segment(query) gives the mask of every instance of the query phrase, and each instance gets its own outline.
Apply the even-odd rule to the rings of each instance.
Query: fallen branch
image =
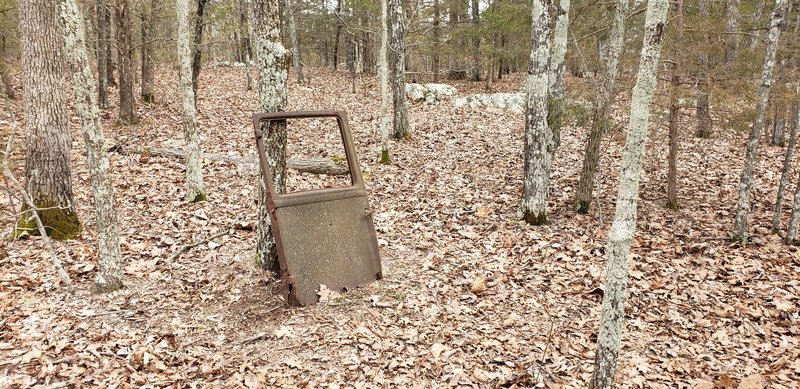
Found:
[[[342,175],[348,175],[349,171],[346,163],[324,158],[301,159],[297,158],[289,158],[287,161],[287,168],[301,172],[316,174],[324,174],[337,176]],[[109,148],[108,151],[127,155],[134,154],[139,154],[143,156],[151,156],[182,159],[186,156],[183,151],[178,149],[146,147],[116,145]],[[254,156],[244,157],[240,157],[222,154],[203,153],[201,156],[206,160],[226,162],[238,164],[258,164],[258,159]]]
[[[173,262],[177,257],[191,249],[211,241],[221,236],[232,233],[234,230],[234,228],[229,228],[225,230],[206,239],[189,244],[183,246],[171,255],[167,260],[168,264]]]
[[[44,226],[38,214],[38,210],[34,202],[21,183],[16,178],[10,169],[8,161],[11,156],[13,141],[16,131],[16,120],[15,120],[8,137],[4,156],[2,160],[2,167],[3,173],[8,180],[22,196],[24,201],[27,205],[31,213],[31,217],[34,221],[49,253],[52,264],[63,281],[70,290],[72,289],[72,282],[70,277],[63,267],[61,262],[56,253],[50,241]]]

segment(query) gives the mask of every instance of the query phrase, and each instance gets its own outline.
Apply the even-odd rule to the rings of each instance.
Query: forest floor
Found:
[[[103,295],[91,293],[96,265],[95,227],[83,143],[73,116],[73,179],[76,207],[86,227],[79,240],[54,243],[77,287],[68,293],[52,268],[40,237],[0,242],[0,387],[124,386],[175,387],[419,387],[449,386],[586,387],[591,375],[604,275],[606,238],[613,215],[622,133],[612,135],[604,145],[593,211],[577,216],[571,206],[581,162],[586,129],[566,126],[551,178],[550,225],[534,228],[518,221],[516,213],[521,192],[523,115],[515,112],[455,108],[448,101],[434,105],[412,104],[413,140],[391,143],[393,165],[378,164],[379,89],[375,78],[360,79],[354,95],[347,76],[318,70],[309,88],[290,85],[290,110],[330,109],[347,111],[365,176],[378,234],[385,278],[327,303],[292,309],[283,302],[279,282],[254,268],[254,232],[237,229],[166,262],[176,250],[239,224],[255,223],[255,167],[206,160],[205,179],[210,201],[196,204],[184,203],[184,163],[177,159],[110,153],[127,279],[125,290]],[[751,238],[746,246],[729,242],[746,134],[718,127],[712,139],[694,139],[688,119],[682,130],[679,186],[680,210],[665,209],[667,136],[664,117],[655,114],[645,158],[636,237],[632,250],[624,339],[617,379],[622,388],[787,388],[800,386],[800,252],[768,232],[784,148],[763,146],[754,186]],[[209,66],[203,69],[198,100],[199,121],[206,135],[205,152],[242,156],[255,154],[250,116],[257,110],[256,91],[246,91],[242,69]],[[164,67],[157,78],[157,104],[137,107],[142,121],[136,126],[114,126],[115,107],[104,112],[108,143],[162,147],[182,138],[176,74]],[[18,177],[24,165],[21,102],[12,104],[18,123],[4,115],[1,127],[20,126],[14,160]],[[10,231],[15,197],[1,189],[2,233]],[[493,85],[499,91],[517,91],[520,77]],[[483,84],[455,83],[460,93],[483,92]],[[472,283],[484,276],[487,290],[473,294]]]

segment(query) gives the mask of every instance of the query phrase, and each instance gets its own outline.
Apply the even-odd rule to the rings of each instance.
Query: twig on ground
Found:
[[[224,235],[232,233],[236,229],[232,228],[227,228],[221,232],[203,240],[199,241],[189,244],[183,246],[175,252],[167,259],[166,263],[169,264],[173,262],[177,257],[189,250],[200,245],[204,244]]]

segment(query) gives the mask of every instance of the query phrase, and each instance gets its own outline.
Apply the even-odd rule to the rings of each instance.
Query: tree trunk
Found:
[[[155,28],[156,9],[158,5],[157,0],[150,0],[149,16],[142,12],[141,31],[142,38],[141,55],[141,95],[143,103],[155,103],[154,90],[154,74],[153,51],[154,44],[149,41],[153,39]]]
[[[548,114],[550,42],[550,0],[533,0],[532,13],[531,51],[528,75],[525,87],[527,97],[525,129],[523,193],[521,207],[521,218],[532,225],[542,225],[547,223],[547,193],[549,189],[549,179],[552,163],[552,154],[555,147],[555,137],[547,122]]]
[[[16,94],[14,93],[14,89],[13,84],[7,70],[3,56],[0,56],[0,94],[12,100],[16,100]]]
[[[100,266],[95,282],[96,289],[100,291],[111,291],[121,289],[124,271],[120,254],[119,239],[113,187],[109,170],[110,165],[104,146],[104,139],[97,100],[94,94],[95,83],[86,50],[86,40],[84,23],[75,0],[61,0],[61,12],[64,29],[66,56],[72,74],[75,105],[80,118],[81,130],[86,146],[87,161],[91,180],[97,226],[98,261]]]
[[[680,107],[680,93],[682,65],[683,60],[682,55],[682,49],[679,43],[683,41],[683,0],[676,0],[676,15],[675,20],[676,36],[673,48],[673,61],[671,81],[670,104],[668,120],[669,134],[668,170],[667,181],[667,200],[666,207],[673,209],[678,209],[677,192],[677,165],[678,143],[678,134]]]
[[[578,185],[576,200],[576,208],[578,213],[588,213],[590,207],[594,182],[600,157],[600,148],[602,140],[612,123],[610,108],[614,95],[619,62],[624,48],[625,26],[625,18],[628,7],[628,0],[618,0],[608,45],[608,53],[606,57],[606,66],[603,83],[603,87],[598,96],[586,146],[582,168]]]
[[[783,102],[776,102],[774,125],[771,141],[773,145],[782,147],[786,144],[785,130],[786,112],[783,105]]]
[[[388,10],[387,0],[381,0],[381,43],[379,57],[381,92],[380,121],[380,132],[381,150],[380,163],[385,164],[391,163],[388,146],[389,138],[389,125],[388,110],[389,102],[388,79],[388,65],[387,61],[388,43],[388,22],[387,18]]]
[[[712,122],[710,114],[709,101],[709,79],[708,74],[711,70],[711,64],[708,58],[708,53],[704,50],[700,50],[699,59],[701,69],[698,77],[696,105],[697,128],[695,135],[701,138],[709,138],[712,133]],[[701,20],[710,20],[709,4],[708,1],[700,1],[700,14]],[[703,40],[705,47],[711,47],[710,39],[708,34],[703,34]],[[677,49],[675,54],[680,54]]]
[[[25,122],[27,135],[25,172],[27,189],[37,209],[39,216],[49,235],[55,239],[72,239],[80,233],[81,225],[75,212],[71,181],[71,168],[70,161],[71,141],[65,83],[63,79],[63,44],[58,3],[46,0],[23,0],[18,3],[22,57],[22,70]],[[25,231],[35,235],[39,231],[29,216],[25,206],[15,234]]]
[[[286,4],[290,34],[292,49],[292,60],[298,84],[304,84],[304,77],[302,67],[299,44],[298,39],[293,5],[292,0],[286,0]]]
[[[434,15],[433,24],[434,48],[432,62],[433,82],[438,84],[439,80],[441,48],[442,43],[441,39],[442,35],[441,24],[441,17],[440,0],[433,0],[433,7]]]
[[[100,108],[108,108],[108,103],[107,83],[108,75],[108,63],[110,28],[110,11],[108,5],[105,4],[103,0],[96,0],[97,30],[98,34],[97,51],[98,94],[98,103]]]
[[[246,90],[252,90],[252,79],[250,71],[252,52],[251,42],[252,30],[251,30],[248,16],[250,7],[249,0],[240,0],[239,5],[239,16],[240,14],[239,26],[241,41],[242,52],[245,65],[246,83]]]
[[[192,62],[192,50],[190,42],[190,31],[189,27],[190,21],[189,0],[176,0],[177,28],[177,46],[179,65],[180,88],[182,95],[182,120],[184,135],[186,142],[186,175],[187,190],[186,201],[191,202],[206,201],[207,197],[204,187],[202,164],[200,157],[201,147],[201,134],[196,122],[196,113],[195,98],[192,77],[193,73]]]
[[[191,78],[193,93],[193,98],[196,103],[198,88],[198,82],[201,69],[202,53],[202,46],[204,26],[204,13],[207,0],[197,0],[197,4],[194,29],[191,68]]]
[[[547,121],[553,135],[555,143],[552,151],[553,155],[560,144],[560,134],[563,123],[563,113],[565,101],[565,57],[567,46],[567,42],[569,19],[570,0],[560,0],[556,13],[557,17],[553,37],[553,53],[550,59],[549,80],[548,115]],[[554,155],[549,156],[553,159]]]
[[[119,64],[119,118],[123,123],[132,124],[136,122],[135,105],[133,90],[132,46],[131,35],[132,30],[130,17],[131,9],[128,0],[117,0],[116,13],[116,24],[117,44]]]
[[[480,27],[479,4],[479,0],[471,0],[472,12],[473,35],[472,44],[473,48],[472,53],[472,68],[471,77],[472,81],[481,81],[480,56]]]
[[[739,46],[739,23],[738,0],[726,0],[726,21],[727,19],[725,46],[725,58],[724,62],[725,66],[729,66],[735,61]]]
[[[390,0],[392,45],[391,49],[393,53],[394,65],[392,70],[393,96],[394,115],[393,128],[394,138],[399,139],[406,139],[410,137],[411,133],[407,110],[407,105],[405,89],[405,20],[402,0]]]
[[[623,154],[614,220],[609,235],[607,248],[608,258],[605,289],[601,313],[594,370],[590,387],[597,389],[608,389],[613,388],[619,352],[621,347],[625,300],[627,292],[628,265],[627,261],[636,228],[639,184],[642,168],[642,159],[647,139],[647,129],[650,111],[650,106],[657,83],[657,73],[664,27],[669,4],[666,0],[650,0],[648,4],[644,32],[644,38],[636,84],[633,91],[627,136]]]
[[[747,144],[745,160],[739,186],[739,195],[737,204],[734,230],[732,239],[746,242],[748,230],[748,220],[750,208],[750,195],[753,179],[753,174],[755,170],[761,131],[763,130],[765,117],[765,109],[768,104],[773,71],[779,41],[781,26],[784,22],[787,4],[785,0],[777,0],[775,8],[772,13],[768,37],[768,41],[759,90],[759,100],[756,110],[756,115]]]
[[[260,76],[259,91],[260,110],[266,112],[281,112],[287,107],[287,86],[286,51],[281,42],[279,31],[279,17],[280,13],[278,0],[253,0],[252,23],[255,41],[257,65]],[[274,121],[262,126],[262,131],[265,135],[264,143],[267,160],[273,175],[274,189],[280,193],[285,191],[286,157],[287,134],[285,122]],[[258,207],[258,219],[256,231],[256,260],[261,268],[275,270],[278,265],[274,236],[266,203],[266,195],[263,181],[259,174]]]
[[[790,117],[790,134],[789,141],[785,156],[774,209],[772,228],[772,233],[779,233],[781,225],[781,212],[783,200],[783,195],[790,171],[791,163],[796,142],[798,128],[800,125],[800,102],[796,102],[793,107]],[[800,82],[796,86],[796,92],[800,94]]]
[[[333,67],[334,71],[338,70],[339,58],[340,37],[343,27],[339,18],[342,17],[343,5],[343,0],[337,0],[336,15],[336,21],[337,19],[335,38],[334,44],[333,59]]]

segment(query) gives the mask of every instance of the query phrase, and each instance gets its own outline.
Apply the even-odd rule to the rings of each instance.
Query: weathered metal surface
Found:
[[[382,272],[375,230],[363,181],[345,114],[341,112],[323,111],[300,111],[296,112],[262,113],[254,115],[253,122],[262,176],[267,188],[267,203],[275,235],[286,300],[293,305],[306,305],[318,302],[320,285],[325,285],[329,290],[340,291],[354,288],[382,278]],[[289,193],[276,193],[265,154],[261,126],[263,122],[279,120],[336,117],[340,129],[350,173],[352,185],[344,188],[322,189]]]

